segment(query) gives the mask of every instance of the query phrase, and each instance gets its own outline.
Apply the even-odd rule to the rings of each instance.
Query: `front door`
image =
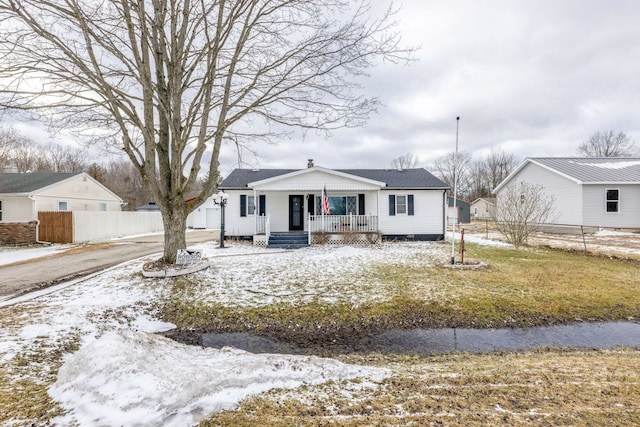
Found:
[[[289,231],[304,230],[304,196],[300,195],[289,195]]]

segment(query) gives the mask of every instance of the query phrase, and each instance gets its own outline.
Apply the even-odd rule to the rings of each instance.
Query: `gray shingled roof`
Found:
[[[530,158],[531,161],[552,169],[558,172],[571,177],[583,183],[640,183],[640,158]]]
[[[416,169],[396,170],[392,169],[388,170],[376,169],[341,169],[336,171],[376,181],[385,182],[390,189],[446,189],[450,187],[447,184],[437,178],[425,169]],[[258,170],[244,169],[235,169],[220,185],[220,189],[236,189],[247,188],[249,183],[271,178],[301,170],[303,169],[262,169]]]
[[[0,173],[0,193],[27,193],[46,187],[50,185],[64,180],[79,174],[80,173]]]

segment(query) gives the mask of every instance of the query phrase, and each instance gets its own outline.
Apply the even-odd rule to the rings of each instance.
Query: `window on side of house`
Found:
[[[255,197],[253,196],[248,196],[247,199],[247,215],[254,215],[255,213]]]
[[[619,212],[619,189],[605,189],[606,197],[606,213],[615,213]]]
[[[105,203],[99,203],[99,210],[102,211],[107,211],[107,204]]]
[[[406,215],[407,211],[407,205],[406,196],[404,195],[397,195],[396,198],[396,214],[399,215]]]
[[[67,211],[68,209],[68,203],[65,201],[59,201],[58,204],[58,211]]]
[[[404,195],[397,195],[389,194],[389,216],[401,215],[405,215],[414,216],[414,194]]]
[[[240,216],[245,217],[249,215],[255,215],[255,200],[254,196],[244,195],[240,195]]]

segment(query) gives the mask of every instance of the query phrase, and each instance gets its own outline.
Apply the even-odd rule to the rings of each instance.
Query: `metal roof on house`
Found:
[[[358,177],[386,183],[386,188],[393,189],[449,189],[448,185],[423,168],[409,169],[399,170],[391,169],[387,170],[381,169],[335,169],[335,171],[356,176]],[[220,185],[220,189],[242,189],[247,188],[249,183],[255,182],[303,170],[303,169],[235,169]]]
[[[547,168],[574,179],[581,183],[640,183],[640,158],[528,158],[531,162]]]
[[[56,183],[80,174],[81,172],[76,173],[0,173],[0,193],[29,193]]]

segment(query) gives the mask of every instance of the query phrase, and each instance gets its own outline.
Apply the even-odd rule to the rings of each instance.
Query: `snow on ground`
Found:
[[[61,425],[78,421],[81,425],[172,426],[181,427],[197,423],[213,412],[233,408],[242,398],[274,388],[294,388],[304,384],[317,384],[332,380],[339,381],[360,377],[368,377],[380,381],[388,374],[384,369],[348,365],[334,360],[315,357],[261,354],[257,355],[231,348],[209,349],[182,345],[157,335],[121,330],[107,333],[97,340],[92,342],[70,357],[60,370],[57,382],[48,390],[51,396],[73,412],[57,420]]]
[[[338,247],[316,246],[294,251],[276,251],[233,242],[225,249],[218,249],[213,242],[199,246],[212,265],[209,270],[177,279],[146,279],[139,273],[142,263],[152,260],[152,256],[126,263],[52,292],[0,308],[0,363],[5,367],[17,366],[28,355],[55,353],[70,344],[78,343],[79,351],[66,357],[58,382],[51,389],[51,396],[59,400],[68,414],[57,420],[58,425],[112,425],[154,425],[163,424],[188,425],[217,410],[233,406],[243,397],[275,387],[295,387],[301,384],[362,377],[374,380],[385,375],[386,371],[338,364],[334,360],[285,355],[254,355],[240,351],[204,349],[185,346],[148,334],[173,327],[154,320],[152,303],[183,290],[187,294],[201,295],[212,303],[235,306],[344,300],[356,303],[379,298],[384,291],[366,283],[367,270],[379,263],[406,265],[447,262],[447,244],[429,242],[387,243],[374,247]],[[35,358],[28,367],[34,378],[51,371],[51,360]],[[194,377],[203,386],[202,390],[181,391]],[[204,396],[203,389],[214,390],[214,394]]]
[[[21,247],[0,247],[0,265],[5,265],[28,260],[38,258],[49,256],[63,251],[69,248],[69,245],[48,245],[50,246],[28,247],[27,248]]]

